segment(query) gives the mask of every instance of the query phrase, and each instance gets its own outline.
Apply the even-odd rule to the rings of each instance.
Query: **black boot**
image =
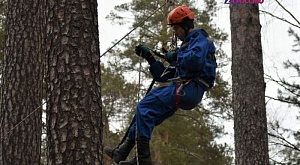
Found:
[[[152,165],[150,152],[149,143],[149,139],[147,138],[143,138],[141,137],[137,139],[137,143],[138,157],[139,165]],[[137,165],[137,160],[138,159],[134,158],[128,161],[120,161],[119,165]]]
[[[104,147],[104,153],[110,157],[111,158],[112,158],[115,163],[120,163],[118,162],[126,160],[127,157],[134,146],[135,145],[135,141],[128,138],[126,138],[124,142],[122,144],[115,148],[108,147]]]

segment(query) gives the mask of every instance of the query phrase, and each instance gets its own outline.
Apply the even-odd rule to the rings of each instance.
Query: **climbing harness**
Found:
[[[179,77],[176,77],[174,78],[166,80],[170,82],[174,82],[176,83],[175,94],[175,105],[176,109],[180,108],[181,97],[185,95],[184,90],[183,92],[183,87],[189,84],[192,79],[190,79],[186,80]]]
[[[179,80],[175,83],[177,83],[176,86],[176,92],[175,101],[176,109],[180,108],[181,97],[185,95],[184,91],[182,90],[184,86],[189,84],[191,80]]]
[[[195,80],[202,84],[204,86],[205,90],[209,90],[210,88],[209,84],[206,81],[199,77],[198,78],[190,79],[183,79],[179,77],[176,77],[174,78],[166,80],[170,82],[175,82],[176,84],[175,92],[176,92],[175,100],[176,104],[175,102],[176,109],[180,108],[181,97],[185,95],[184,90],[183,92],[183,87],[187,85],[193,80]]]
[[[206,82],[204,82],[206,81],[201,78],[197,78],[198,81],[203,84],[206,89],[207,90],[211,89],[210,88],[209,84]]]

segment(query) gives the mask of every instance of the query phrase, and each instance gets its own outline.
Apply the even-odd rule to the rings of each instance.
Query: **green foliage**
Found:
[[[288,81],[283,78],[279,83],[284,87],[284,90],[279,90],[278,93],[278,100],[284,102],[291,104],[300,108],[300,85],[299,81],[296,81],[296,80],[300,78],[300,64],[297,62],[299,61],[293,62],[289,60],[288,60],[283,63],[285,69],[290,69],[295,70],[297,74],[295,77],[297,77],[295,80],[295,81]],[[288,32],[289,34],[295,38],[295,43],[293,46],[296,48],[292,50],[297,53],[300,51],[300,38],[297,33],[296,33],[290,28]]]
[[[271,161],[275,163],[288,164],[300,164],[300,131],[295,132],[291,130],[280,127],[279,123],[274,123],[276,124],[271,124],[272,132],[273,133],[269,133],[271,144],[275,144],[276,150],[278,150],[278,154],[283,159],[279,162],[276,162],[276,159]],[[300,85],[298,80],[300,76],[300,65],[298,61],[294,61],[286,60],[283,64],[285,69],[294,70],[297,75],[289,78],[287,81],[284,77],[279,80],[270,79],[280,85],[283,88],[278,90],[278,95],[276,100],[285,103],[289,104],[289,106],[294,106],[300,108]],[[300,50],[300,38],[296,32],[290,28],[288,32],[290,36],[292,36],[295,38],[293,47],[294,47],[293,51],[298,54]],[[292,143],[289,139],[285,138],[288,133],[288,137],[293,137],[297,143]]]
[[[163,158],[160,160],[155,159],[162,164],[183,165],[181,164],[194,165],[225,165],[231,163],[232,159],[226,154],[228,150],[228,146],[224,145],[219,145],[214,142],[214,140],[218,135],[221,131],[220,128],[210,124],[208,120],[208,114],[204,114],[201,109],[196,108],[191,111],[187,111],[179,110],[174,116],[167,120],[161,125],[156,128],[154,132],[153,141],[153,154],[155,158],[160,156]]]
[[[109,68],[105,68],[102,64],[101,68],[102,72],[101,76],[102,96],[103,114],[104,120],[112,119],[117,120],[118,120],[117,116],[125,116],[131,112],[131,113],[135,110],[131,108],[135,107],[135,105],[137,101],[136,93],[138,92],[138,85],[133,83],[129,83],[125,81],[123,76],[115,73]],[[121,122],[119,121],[114,121],[117,122]]]
[[[233,118],[233,115],[231,109],[231,87],[229,83],[223,79],[222,80],[221,73],[219,72],[217,72],[217,74],[214,87],[208,92],[207,93],[207,98],[211,98],[208,101],[207,106],[205,106],[210,108],[206,108],[208,112],[207,113],[224,119],[229,120]]]

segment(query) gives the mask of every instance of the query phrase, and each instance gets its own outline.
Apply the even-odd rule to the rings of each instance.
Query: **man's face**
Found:
[[[185,37],[185,32],[183,28],[181,26],[177,25],[172,25],[172,28],[173,32],[177,38],[178,37],[182,42],[186,36]]]

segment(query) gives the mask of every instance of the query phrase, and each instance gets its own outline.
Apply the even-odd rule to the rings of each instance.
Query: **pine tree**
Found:
[[[40,148],[41,142],[42,120],[41,116],[43,68],[43,60],[42,37],[44,26],[41,24],[44,7],[35,1],[28,0],[23,2],[17,1],[10,1],[7,4],[7,15],[6,20],[4,49],[3,56],[1,51],[1,57],[3,64],[3,68],[1,78],[1,83],[0,128],[1,145],[0,146],[0,164],[23,164],[40,165]],[[2,0],[1,9],[5,5]]]
[[[238,4],[234,5],[230,5],[230,18],[232,37],[231,36],[232,44],[232,80],[234,123],[235,155],[236,159],[235,161],[236,165],[254,165],[262,164],[266,165],[269,164],[268,147],[267,124],[265,100],[265,86],[264,79],[262,51],[260,30],[261,26],[259,20],[259,9],[258,5],[243,5]]]
[[[97,2],[95,1],[81,0],[83,1],[47,1],[47,33],[46,44],[47,64],[46,68],[47,96],[48,101],[47,106],[48,156],[48,164],[62,165],[63,164],[93,164],[98,165],[102,164],[102,119],[102,112],[100,83],[100,57],[98,33]]]

